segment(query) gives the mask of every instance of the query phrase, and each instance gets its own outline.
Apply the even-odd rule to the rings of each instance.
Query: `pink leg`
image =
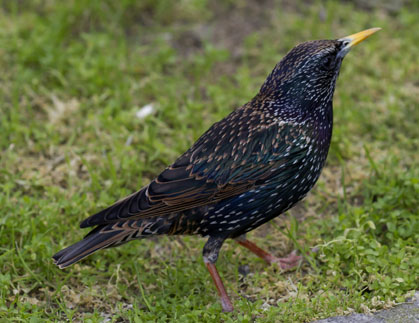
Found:
[[[205,263],[217,289],[217,290],[223,310],[223,312],[232,312],[234,308],[226,292],[225,288],[221,279],[215,266],[215,264],[208,262]]]
[[[283,258],[279,258],[274,256],[263,250],[256,245],[245,238],[237,239],[238,243],[251,251],[261,258],[265,260],[268,264],[277,263],[282,270],[289,270],[294,268],[298,266],[302,259],[302,257],[297,255],[295,252],[290,253],[287,257]]]

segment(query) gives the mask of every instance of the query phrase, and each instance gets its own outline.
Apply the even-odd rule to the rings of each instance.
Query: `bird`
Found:
[[[333,123],[333,96],[342,61],[351,48],[382,28],[371,28],[339,39],[306,41],[296,46],[275,66],[254,98],[211,126],[192,146],[146,186],[81,222],[80,228],[94,227],[82,240],[60,251],[53,256],[54,263],[61,269],[67,267],[101,249],[118,246],[130,241],[157,235],[197,235],[208,238],[203,248],[203,260],[215,284],[223,311],[231,312],[234,308],[215,265],[221,248],[226,239],[233,239],[269,263],[275,263],[283,270],[292,269],[299,264],[302,257],[293,253],[284,258],[278,258],[268,253],[246,238],[246,233],[282,214],[304,198],[316,183],[325,164],[331,142]]]

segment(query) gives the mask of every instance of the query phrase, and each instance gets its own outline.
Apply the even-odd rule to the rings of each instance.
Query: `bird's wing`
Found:
[[[302,125],[287,123],[278,121],[263,124],[264,115],[256,113],[245,106],[236,110],[223,120],[215,124],[205,133],[201,136],[193,146],[147,186],[135,193],[117,202],[113,205],[83,221],[80,226],[85,227],[116,222],[121,219],[155,217],[214,203],[223,199],[243,193],[274,176],[286,179],[294,174],[307,154],[310,139]]]

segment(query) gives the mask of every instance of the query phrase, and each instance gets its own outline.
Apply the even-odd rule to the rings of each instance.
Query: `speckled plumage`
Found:
[[[325,163],[331,141],[333,121],[332,100],[336,81],[342,60],[347,51],[348,40],[323,40],[303,43],[295,47],[275,67],[262,86],[259,92],[251,101],[235,110],[224,119],[216,123],[198,139],[196,143],[146,187],[85,220],[81,224],[82,228],[96,226],[83,240],[54,255],[55,262],[61,267],[66,267],[99,249],[119,245],[128,241],[152,235],[166,234],[170,235],[193,234],[210,237],[204,249],[205,261],[212,264],[217,260],[219,249],[226,238],[237,238],[286,211],[305,196],[315,184]]]

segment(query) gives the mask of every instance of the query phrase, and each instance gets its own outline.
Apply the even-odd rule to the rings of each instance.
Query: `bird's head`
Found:
[[[343,58],[349,52],[351,48],[364,40],[381,28],[372,28],[335,40],[320,40],[305,42],[296,46],[278,63],[261,88],[259,95],[268,100],[272,99],[282,106],[287,106],[291,109],[301,104],[305,107],[319,106],[319,103],[331,102],[336,82]]]

